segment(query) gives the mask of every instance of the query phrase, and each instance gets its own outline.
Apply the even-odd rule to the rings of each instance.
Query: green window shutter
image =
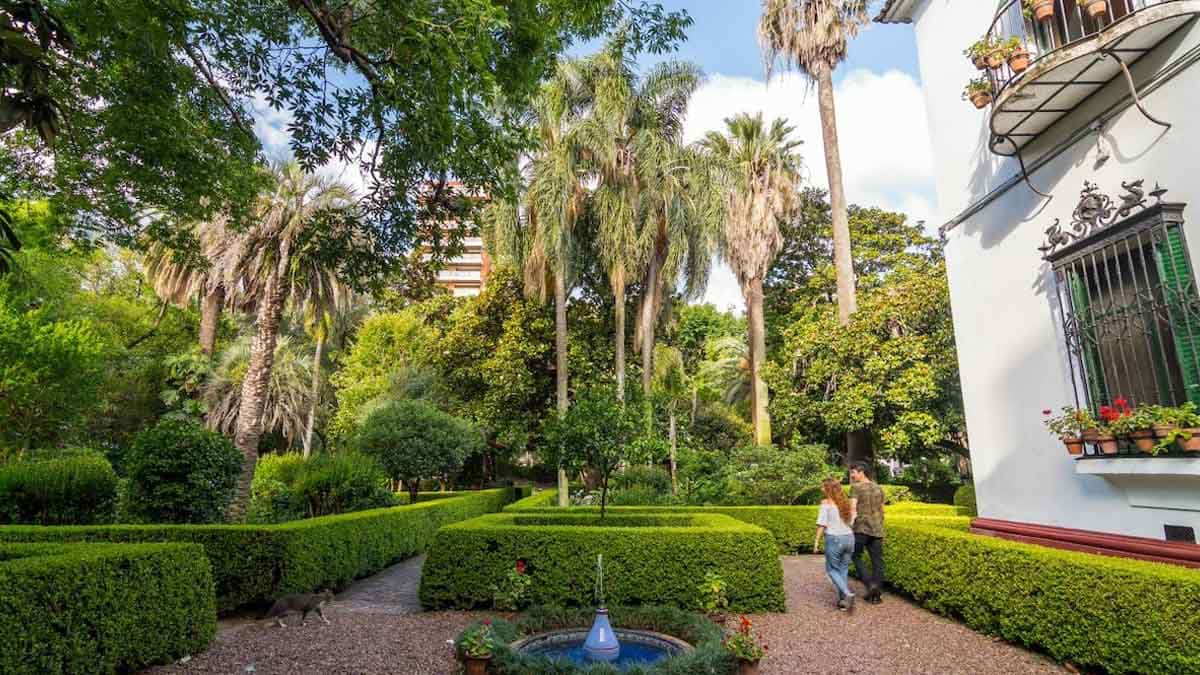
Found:
[[[1082,359],[1086,373],[1083,379],[1087,384],[1090,403],[1094,409],[1098,409],[1101,404],[1107,404],[1110,400],[1102,367],[1096,334],[1092,326],[1094,322],[1091,311],[1087,289],[1084,280],[1072,270],[1067,273],[1067,278],[1070,289],[1075,319],[1079,324]]]
[[[1191,263],[1178,226],[1167,227],[1161,240],[1155,248],[1155,259],[1169,316],[1175,351],[1183,381],[1186,400],[1200,404],[1200,316],[1193,311],[1197,306]]]

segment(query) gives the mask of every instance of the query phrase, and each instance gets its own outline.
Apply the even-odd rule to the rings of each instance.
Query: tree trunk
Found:
[[[754,414],[754,440],[756,445],[765,446],[771,443],[770,420],[768,410],[768,394],[766,384],[763,378],[763,367],[765,363],[765,330],[763,312],[763,281],[757,278],[750,280],[747,296],[747,308],[750,339],[750,366],[752,386],[752,399]]]
[[[415,479],[407,480],[410,499],[410,504],[414,504],[418,503],[419,484],[419,480]]]
[[[199,341],[201,352],[206,356],[211,357],[214,352],[222,309],[225,299],[225,290],[223,284],[218,284],[201,299],[201,316],[199,332]]]
[[[557,411],[561,418],[567,412],[568,404],[567,322],[566,305],[565,261],[560,258],[555,276],[555,334],[556,356],[556,389]],[[563,508],[569,505],[568,482],[564,468],[560,466],[558,470],[558,505]]]
[[[614,310],[615,330],[615,370],[617,393],[618,398],[623,404],[625,400],[625,376],[626,372],[625,353],[626,325],[625,286],[624,270],[617,270],[613,276],[613,290],[615,306]]]
[[[673,404],[669,414],[669,439],[670,451],[669,460],[672,497],[677,496],[678,492],[677,477],[677,436],[676,432],[677,420]]]
[[[650,256],[645,279],[644,298],[641,309],[641,333],[642,343],[641,347],[643,392],[645,398],[648,402],[651,394],[653,371],[654,321],[654,299],[658,283],[660,261],[656,253]]]
[[[307,422],[305,436],[303,440],[303,455],[305,459],[310,458],[315,425],[315,419],[320,403],[321,381],[321,370],[325,341],[323,335],[319,335],[316,342],[313,366],[313,376],[311,386],[311,394],[312,400]]]
[[[875,478],[875,466],[870,436],[868,430],[863,429],[846,433],[846,464],[847,468],[858,462],[864,463],[867,469],[866,474],[873,479]]]
[[[228,509],[227,518],[230,522],[241,522],[248,504],[257,458],[258,445],[262,432],[262,418],[278,335],[278,329],[284,298],[277,269],[272,271],[266,282],[266,288],[260,303],[256,320],[256,333],[252,341],[249,362],[243,381],[234,443],[244,457],[242,471],[238,481],[234,500]]]
[[[844,190],[842,170],[836,122],[835,104],[831,68],[822,68],[818,76],[818,92],[823,141],[830,195],[839,320],[845,326],[857,308],[855,282],[846,198]]]

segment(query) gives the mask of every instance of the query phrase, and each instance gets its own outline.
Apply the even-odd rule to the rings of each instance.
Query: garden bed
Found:
[[[424,567],[420,592],[422,605],[427,608],[470,608],[491,606],[494,586],[521,560],[532,581],[527,600],[535,604],[568,606],[591,605],[597,555],[604,555],[607,600],[616,605],[652,604],[691,608],[699,601],[698,585],[707,571],[716,572],[726,581],[732,611],[783,611],[782,571],[773,537],[766,530],[719,514],[703,513],[672,514],[623,512],[605,518],[585,512],[527,515],[508,513],[488,515],[446,527],[438,532]]]
[[[111,545],[107,544],[0,544],[0,673],[99,673],[126,672],[195,653],[207,646],[216,632],[216,616],[211,567],[200,546],[184,544]]]
[[[263,603],[290,593],[313,591],[323,587],[340,587],[357,578],[377,572],[388,565],[426,550],[440,526],[497,511],[514,497],[514,488],[501,488],[403,506],[321,517],[275,525],[124,525],[102,526],[0,526],[0,542],[187,542],[201,544],[211,564],[217,587],[217,607],[223,611],[249,604]]]

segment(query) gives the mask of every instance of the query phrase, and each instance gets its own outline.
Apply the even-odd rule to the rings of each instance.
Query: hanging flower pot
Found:
[[[993,70],[999,70],[1005,63],[1005,54],[1003,50],[999,49],[995,49],[987,54],[986,59],[986,63],[987,67]]]
[[[1078,3],[1092,19],[1097,20],[1108,13],[1108,4],[1107,0],[1078,0]]]
[[[986,76],[971,80],[965,89],[963,95],[965,99],[970,100],[973,105],[978,109],[982,109],[991,103],[993,99],[993,92],[991,80]]]
[[[1055,0],[1025,0],[1026,14],[1030,16],[1035,20],[1041,22],[1051,21],[1055,15]]]
[[[1008,64],[1011,70],[1017,74],[1021,73],[1028,69],[1030,62],[1030,56],[1028,51],[1022,47],[1018,47],[1012,51],[1008,57]]]
[[[1082,437],[1063,435],[1061,439],[1069,454],[1073,456],[1077,456],[1083,454],[1084,440]]]

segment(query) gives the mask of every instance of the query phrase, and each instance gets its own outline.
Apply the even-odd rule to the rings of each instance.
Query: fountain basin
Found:
[[[647,666],[692,650],[692,645],[678,638],[653,631],[625,629],[613,629],[620,644],[620,653],[615,660],[606,662],[622,672],[633,666]],[[511,644],[513,650],[530,655],[585,666],[601,662],[592,660],[585,651],[584,645],[589,629],[579,628],[546,632],[529,636]]]

